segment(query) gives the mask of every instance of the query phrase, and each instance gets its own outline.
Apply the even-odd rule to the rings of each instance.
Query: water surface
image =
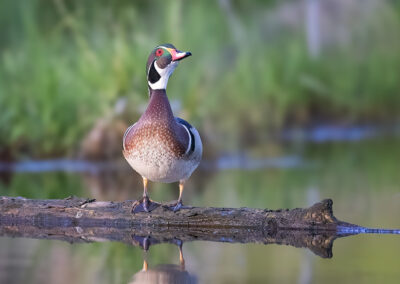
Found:
[[[202,283],[397,283],[400,278],[400,237],[396,235],[362,235],[336,239],[333,248],[333,257],[326,259],[315,255],[308,250],[281,245],[239,244],[204,242],[191,242],[182,244],[185,262],[184,270],[179,260],[179,247],[173,244],[160,244],[153,246],[145,254],[142,248],[116,242],[105,242],[74,244],[59,241],[0,237],[0,283],[127,283],[142,279],[143,260],[147,260],[147,270],[163,279],[175,279],[167,277],[188,277]],[[304,166],[288,167],[270,166],[251,169],[228,167],[223,170],[198,170],[190,181],[184,194],[184,202],[196,206],[279,208],[303,207],[325,198],[333,198],[335,216],[344,221],[368,227],[400,228],[400,198],[398,166],[400,158],[399,140],[382,138],[362,142],[308,143],[288,144],[281,155],[285,157],[299,156]],[[59,172],[23,173],[14,174],[0,185],[0,195],[21,196],[29,198],[64,198],[70,195],[95,198],[102,200],[117,200],[132,199],[141,195],[141,180],[132,172]],[[166,201],[178,198],[177,184],[167,185],[151,183],[150,196],[155,200]]]

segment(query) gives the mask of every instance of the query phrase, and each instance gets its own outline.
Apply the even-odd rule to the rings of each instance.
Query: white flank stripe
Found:
[[[136,123],[134,123],[134,124],[127,128],[127,129],[124,134],[123,139],[123,147],[124,151],[126,149],[125,146],[125,140],[127,135],[131,129],[132,128],[134,127]]]
[[[181,124],[187,132],[189,139],[189,141],[188,146],[186,150],[185,155],[188,154],[189,151],[191,147],[192,141],[192,139],[188,128],[183,124]]]

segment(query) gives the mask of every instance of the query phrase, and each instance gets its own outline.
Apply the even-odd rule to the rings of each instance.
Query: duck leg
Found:
[[[182,194],[184,189],[184,185],[186,181],[187,180],[180,180],[179,185],[179,197],[175,205],[174,203],[170,208],[175,212],[180,210],[183,205],[182,200]]]
[[[183,242],[181,241],[180,240],[178,244],[179,250],[179,256],[180,268],[183,270],[185,270],[185,261],[183,256],[182,245],[183,247]]]
[[[137,200],[133,203],[131,212],[133,213],[146,212],[150,212],[161,205],[162,204],[153,201],[148,197],[148,193],[147,189],[148,183],[148,179],[144,177],[141,178],[143,178],[143,182],[144,188],[143,196],[141,199]]]

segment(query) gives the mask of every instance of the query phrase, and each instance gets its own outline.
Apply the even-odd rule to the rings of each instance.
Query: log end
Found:
[[[324,224],[324,225],[328,224],[337,223],[337,220],[333,214],[333,208],[332,210],[333,202],[331,199],[325,199],[320,202],[316,203],[309,208],[308,208],[304,217],[304,220],[312,223],[319,224]]]

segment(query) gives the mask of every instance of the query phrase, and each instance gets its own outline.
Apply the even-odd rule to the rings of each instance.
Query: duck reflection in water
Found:
[[[152,243],[149,238],[143,238],[142,240],[138,240],[138,238],[135,238],[144,249],[144,259],[143,266],[142,270],[136,273],[132,278],[129,284],[137,284],[141,283],[145,284],[154,283],[164,284],[171,283],[178,283],[193,284],[198,283],[196,276],[189,274],[189,272],[185,270],[185,261],[183,256],[182,247],[183,242],[179,240],[176,243],[179,249],[179,265],[171,264],[164,264],[158,265],[152,268],[149,268],[147,260],[147,254],[149,247]]]

